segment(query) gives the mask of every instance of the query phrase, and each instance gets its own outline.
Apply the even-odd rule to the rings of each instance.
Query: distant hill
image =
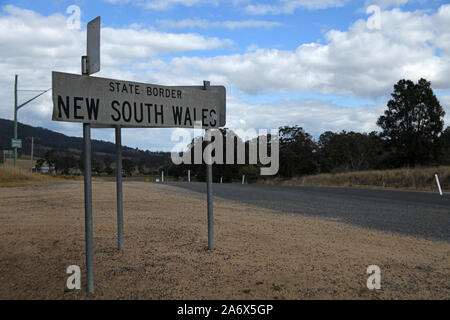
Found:
[[[78,137],[72,137],[43,128],[31,126],[18,122],[18,136],[22,141],[22,149],[20,149],[19,154],[24,154],[29,155],[31,152],[31,137],[34,137],[34,155],[37,157],[43,157],[48,150],[52,149],[58,152],[68,153],[78,157],[82,154],[83,146],[83,139]],[[131,148],[123,146],[123,157],[132,159],[137,162],[144,163],[147,168],[156,168],[163,166],[168,165],[170,161],[170,153],[166,152],[158,152],[144,151],[137,148]],[[94,158],[108,159],[114,162],[115,152],[115,143],[92,139],[92,149],[94,154]],[[10,120],[0,118],[0,150],[7,149],[11,149],[11,138],[13,134],[13,128],[14,122]]]

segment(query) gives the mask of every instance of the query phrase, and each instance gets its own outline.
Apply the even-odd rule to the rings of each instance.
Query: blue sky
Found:
[[[0,1],[0,34],[2,83],[0,87],[0,117],[12,119],[12,89],[14,74],[19,74],[19,88],[51,87],[50,71],[79,72],[80,56],[84,54],[86,22],[100,14],[102,21],[102,69],[98,76],[166,85],[184,85],[201,84],[202,79],[227,87],[227,127],[234,129],[270,129],[285,125],[301,125],[316,138],[325,130],[377,131],[376,119],[383,111],[394,83],[403,77],[416,81],[422,76],[431,81],[434,89],[447,113],[445,120],[449,125],[450,83],[450,6],[444,1],[428,0],[364,0],[358,1],[336,0],[290,0],[268,1],[238,0],[171,0],[35,1]],[[70,135],[81,136],[81,125],[51,122],[52,102],[49,94],[19,111],[19,121],[48,128]],[[169,150],[177,143],[170,140],[172,129],[127,129],[123,142],[132,147],[154,150]],[[67,7],[77,5],[81,11],[81,29],[67,29]],[[113,141],[112,130],[94,130],[93,137]],[[370,20],[380,17],[380,27],[375,29],[369,25]],[[380,16],[365,11],[371,5],[379,9]],[[22,92],[19,101],[27,99],[27,93]]]

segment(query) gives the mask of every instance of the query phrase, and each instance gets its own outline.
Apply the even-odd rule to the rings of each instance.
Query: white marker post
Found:
[[[435,176],[436,181],[439,191],[439,192],[441,196],[443,195],[439,180],[438,176],[436,173]]]
[[[190,170],[188,170],[188,182],[191,182],[190,174]]]
[[[161,182],[164,182],[164,171],[162,171],[161,174]]]
[[[242,184],[244,184],[245,180],[245,175],[243,175],[242,178]]]

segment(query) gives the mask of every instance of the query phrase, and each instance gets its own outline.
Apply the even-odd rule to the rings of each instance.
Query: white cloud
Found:
[[[334,7],[342,7],[351,1],[349,0],[280,0],[276,1],[276,4],[262,4],[257,2],[256,0],[254,5],[251,0],[103,0],[112,4],[131,4],[142,7],[149,10],[162,11],[166,11],[174,8],[177,6],[183,6],[188,7],[210,5],[217,6],[221,3],[230,3],[235,6],[240,6],[245,5],[245,12],[253,15],[270,14],[291,14],[297,9],[304,9],[313,10],[324,9]],[[405,0],[389,0],[392,1],[407,1]]]
[[[169,10],[173,8],[178,5],[180,5],[188,7],[207,4],[217,5],[219,1],[209,0],[103,0],[112,4],[127,4],[131,3],[131,4],[142,7],[149,10],[162,11]]]
[[[156,23],[163,28],[200,28],[204,29],[215,28],[226,28],[231,30],[245,28],[268,28],[277,27],[282,25],[282,23],[273,21],[255,20],[229,21],[211,21],[203,19],[184,19],[179,21],[169,20],[160,20]]]
[[[358,20],[346,31],[331,30],[326,35],[326,43],[311,43],[299,45],[296,50],[254,49],[245,53],[204,58],[200,57],[178,57],[163,66],[166,81],[182,74],[186,82],[200,83],[205,77],[213,82],[236,88],[248,94],[255,94],[277,92],[310,92],[326,94],[353,94],[357,96],[374,98],[387,95],[391,92],[393,84],[404,77],[415,81],[422,77],[432,81],[433,88],[440,90],[450,90],[450,5],[441,7],[437,13],[429,15],[422,12],[403,12],[398,9],[381,12],[382,24],[381,30],[369,30],[364,20]],[[437,49],[441,54],[436,54]]]
[[[297,9],[304,9],[313,10],[324,9],[334,7],[341,7],[347,4],[350,0],[279,0],[277,4],[249,4],[245,9],[246,12],[253,15],[276,14],[291,14]]]
[[[408,3],[409,0],[367,0],[366,3],[366,7],[372,5],[376,5],[382,8],[383,9],[391,7],[399,7],[404,5]]]
[[[237,96],[230,94],[227,98],[227,127],[234,129],[271,129],[286,125],[298,125],[304,128],[308,132],[317,137],[322,133],[327,130],[335,131],[350,130],[361,132],[369,132],[377,129],[376,122],[377,118],[383,113],[384,105],[367,105],[356,108],[351,108],[334,104],[327,101],[316,99],[299,99],[281,100],[270,103],[248,103],[244,102]],[[245,119],[244,124],[241,119]]]

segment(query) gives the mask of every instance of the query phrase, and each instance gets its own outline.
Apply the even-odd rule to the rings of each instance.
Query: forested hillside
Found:
[[[72,157],[77,163],[82,152],[83,146],[83,139],[78,137],[72,137],[43,128],[30,126],[18,122],[18,138],[22,140],[22,147],[19,151],[19,155],[24,154],[29,155],[31,150],[31,137],[34,137],[34,154],[36,158],[45,158],[49,156]],[[170,160],[170,153],[164,152],[153,152],[136,149],[123,146],[123,157],[131,160],[134,164],[139,165],[148,169],[157,169],[161,166],[167,165]],[[106,167],[115,161],[115,143],[98,140],[92,140],[92,147],[94,154],[94,160],[98,164],[103,162],[103,166]],[[11,140],[13,133],[13,121],[4,119],[0,119],[0,149],[11,149]]]

